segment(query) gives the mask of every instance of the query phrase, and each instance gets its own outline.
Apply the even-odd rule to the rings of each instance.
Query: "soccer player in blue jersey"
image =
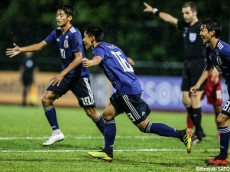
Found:
[[[118,115],[125,112],[130,120],[139,128],[139,130],[145,133],[153,133],[162,136],[179,138],[185,145],[189,154],[192,147],[191,134],[191,130],[187,129],[182,130],[178,130],[170,127],[164,124],[158,123],[153,123],[148,120],[147,117],[150,113],[150,110],[148,105],[145,101],[141,99],[142,89],[140,84],[136,76],[132,67],[129,63],[129,60],[120,48],[115,45],[101,41],[103,40],[104,33],[101,27],[91,24],[85,28],[83,41],[85,45],[86,49],[93,48],[93,59],[91,60],[84,58],[82,60],[83,66],[88,67],[99,65],[99,66],[105,74],[112,84],[116,91],[110,98],[110,102],[105,108],[103,113],[103,117],[105,121],[104,130],[104,139],[105,143],[104,147],[101,151],[97,152],[89,152],[89,155],[96,158],[102,159],[106,161],[112,161],[113,157],[113,147],[115,139],[116,131],[116,127],[114,118]]]
[[[228,87],[228,92],[230,95],[230,46],[220,39],[219,40],[222,28],[219,22],[215,19],[205,19],[202,23],[200,30],[200,34],[203,41],[206,45],[207,59],[207,66],[197,82],[195,86],[191,87],[190,92],[194,95],[196,95],[196,92],[204,81],[206,80],[211,73],[214,67],[215,67],[226,81],[225,83]],[[228,151],[229,143],[230,129],[228,125],[228,121],[230,114],[230,98],[225,104],[221,112],[217,117],[217,123],[219,128],[220,138],[220,151],[219,155],[213,158],[206,160],[205,161],[207,165],[217,165],[215,166],[224,165],[228,165]]]
[[[43,143],[44,146],[48,146],[54,144],[55,142],[63,140],[64,136],[59,127],[56,115],[56,111],[53,102],[64,94],[68,91],[71,90],[78,100],[80,105],[85,111],[88,116],[94,121],[103,135],[104,129],[103,130],[104,122],[102,117],[95,109],[95,102],[92,90],[91,91],[89,70],[87,68],[83,67],[81,61],[84,56],[84,50],[81,33],[76,27],[72,26],[71,22],[74,15],[74,11],[72,5],[60,5],[57,10],[56,17],[58,28],[54,30],[42,41],[38,43],[23,47],[19,47],[14,43],[15,48],[9,48],[5,51],[7,56],[12,57],[25,52],[38,51],[42,49],[49,44],[53,44],[56,43],[59,47],[60,52],[61,56],[61,72],[51,78],[51,82],[42,98],[42,103],[44,108],[45,114],[53,131],[49,139]]]

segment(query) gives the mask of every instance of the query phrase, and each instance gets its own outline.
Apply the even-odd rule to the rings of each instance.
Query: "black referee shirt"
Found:
[[[178,20],[178,24],[177,22],[178,27],[183,33],[183,39],[185,60],[189,61],[201,59],[205,58],[205,47],[200,36],[200,30],[201,22],[199,21],[193,25],[191,26],[183,20]]]

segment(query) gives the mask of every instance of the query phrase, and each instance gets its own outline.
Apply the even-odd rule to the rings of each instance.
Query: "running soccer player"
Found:
[[[56,115],[56,111],[53,102],[57,99],[63,95],[68,91],[71,90],[76,97],[79,102],[80,106],[84,109],[86,113],[95,123],[102,134],[104,131],[103,127],[104,121],[101,115],[96,111],[95,106],[95,102],[93,93],[91,89],[90,82],[89,70],[81,65],[81,61],[84,56],[84,49],[82,41],[82,37],[80,31],[76,27],[72,26],[71,22],[75,13],[71,5],[62,5],[57,8],[56,19],[58,28],[52,31],[46,38],[46,39],[38,43],[23,47],[19,47],[14,43],[15,48],[8,48],[5,54],[11,57],[15,56],[21,53],[33,51],[38,51],[42,49],[49,44],[56,43],[59,47],[61,55],[61,72],[51,78],[51,82],[44,94],[41,101],[48,121],[53,130],[51,135],[48,140],[43,143],[44,146],[48,146],[54,144],[55,142],[63,140],[64,136],[59,127]]]
[[[89,155],[96,158],[102,159],[106,161],[112,161],[113,157],[113,147],[115,139],[116,131],[116,127],[114,118],[118,115],[125,112],[130,120],[139,128],[139,130],[145,133],[153,133],[162,136],[179,138],[185,145],[189,154],[192,148],[191,134],[192,134],[190,129],[178,130],[161,123],[153,123],[148,120],[147,117],[150,113],[150,110],[148,105],[145,101],[141,99],[142,89],[140,84],[137,78],[131,65],[129,64],[133,64],[130,58],[128,59],[121,49],[115,45],[102,41],[103,39],[104,33],[101,27],[91,24],[85,28],[83,41],[85,45],[86,49],[92,49],[93,57],[92,61],[86,58],[82,59],[83,66],[88,67],[99,65],[99,66],[112,84],[116,91],[110,98],[110,102],[105,108],[103,113],[103,117],[105,121],[104,130],[104,139],[105,143],[104,147],[101,151],[97,152],[89,152]]]
[[[226,84],[228,88],[228,94],[230,94],[230,46],[223,41],[219,39],[222,29],[221,24],[215,19],[205,19],[202,23],[200,30],[200,34],[203,41],[207,46],[206,48],[207,56],[207,66],[205,70],[200,77],[195,86],[191,87],[190,92],[194,95],[196,95],[196,92],[204,81],[206,80],[213,69],[215,67],[224,79],[226,80]],[[220,136],[220,154],[215,157],[204,161],[208,165],[213,165],[217,166],[222,165],[228,165],[228,153],[229,143],[230,129],[228,125],[228,121],[230,114],[230,98],[225,104],[221,112],[217,117],[217,122],[219,130]]]

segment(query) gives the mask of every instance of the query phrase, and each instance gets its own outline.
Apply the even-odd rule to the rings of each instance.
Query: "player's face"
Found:
[[[57,24],[59,27],[63,27],[66,26],[66,25],[70,20],[71,22],[72,16],[67,16],[67,14],[62,10],[57,10],[56,17]]]
[[[93,37],[88,35],[89,34],[84,33],[83,43],[84,43],[86,49],[88,49],[92,47],[92,45]]]
[[[200,35],[202,40],[204,44],[206,44],[210,43],[210,40],[212,36],[211,32],[209,32],[205,25],[201,25],[200,31]]]
[[[185,7],[187,8],[182,8],[182,11],[183,17],[186,23],[190,23],[188,24],[192,23],[195,18],[196,14],[196,12],[193,12],[190,7]]]

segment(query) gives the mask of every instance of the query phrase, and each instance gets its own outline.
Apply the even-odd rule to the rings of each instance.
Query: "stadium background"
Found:
[[[149,77],[148,80],[153,84],[158,81],[170,83],[177,83],[172,92],[176,93],[179,98],[178,87],[180,83],[180,78],[183,65],[183,54],[181,33],[174,27],[162,21],[157,17],[143,12],[144,7],[142,1],[134,0],[130,2],[121,0],[114,1],[96,0],[78,0],[80,1],[66,0],[61,1],[53,0],[48,1],[42,0],[40,1],[10,0],[0,5],[0,11],[1,23],[0,28],[1,32],[0,53],[0,91],[1,97],[0,104],[8,103],[19,104],[21,96],[21,91],[19,77],[19,69],[21,62],[21,56],[17,56],[11,59],[5,56],[5,49],[12,46],[13,41],[21,46],[41,41],[56,27],[56,22],[55,18],[56,8],[60,3],[69,3],[73,4],[76,11],[73,24],[81,30],[89,23],[96,23],[102,25],[105,30],[105,41],[113,43],[121,47],[127,55],[133,58],[136,63],[135,69],[136,73],[139,77]],[[56,46],[49,46],[48,48],[34,54],[39,70],[36,75],[36,80],[38,87],[39,96],[41,96],[48,83],[49,77],[54,73],[59,71],[59,52]],[[218,1],[194,1],[198,7],[198,17],[201,19],[208,17],[215,17],[219,19],[223,25],[222,39],[229,43],[230,41],[230,13],[229,8],[230,2],[225,0]],[[101,98],[97,98],[99,106],[103,106],[107,101],[112,89],[100,72],[97,67],[89,69],[91,70],[95,92]],[[163,1],[156,0],[154,1],[145,1],[152,5],[179,18],[181,17],[181,6],[184,1],[177,1],[173,0]],[[153,103],[153,108],[159,108],[156,110],[182,110],[182,105],[180,101],[176,100],[178,104],[177,108],[172,108],[169,103],[165,108]],[[156,89],[152,88],[146,99],[153,93],[153,98],[147,103],[154,102],[153,99],[159,100],[163,97],[166,103],[171,101],[164,94],[154,98]],[[58,105],[67,106],[71,106],[75,104],[75,99],[67,97]],[[100,94],[97,88],[101,88],[103,83],[107,83],[104,87],[107,94]],[[91,59],[91,54],[86,52],[87,57]],[[223,92],[225,98],[227,93],[225,89]],[[145,83],[146,79],[142,80],[140,81]],[[205,109],[209,112],[210,108]],[[204,106],[206,101],[203,101]]]

